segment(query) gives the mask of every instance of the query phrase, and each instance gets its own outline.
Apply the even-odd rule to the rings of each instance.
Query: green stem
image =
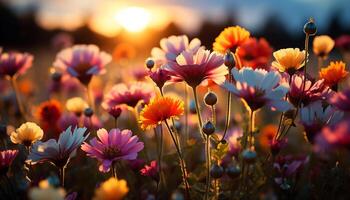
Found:
[[[164,141],[163,138],[163,129],[161,123],[159,126],[154,129],[155,136],[158,149],[158,157],[159,175],[159,180],[157,184],[157,194],[158,192],[159,186],[161,185],[163,177],[162,168],[162,164],[163,146]],[[158,142],[157,130],[159,128],[159,140]]]
[[[64,166],[59,169],[60,182],[62,187],[66,186],[65,185],[65,170],[66,166]]]
[[[203,124],[200,110],[198,98],[197,92],[195,87],[192,87],[195,100],[196,111],[197,113],[199,125],[199,130],[201,134],[203,140],[204,140],[205,142],[206,138],[203,132],[202,131]]]
[[[249,139],[250,143],[250,147],[253,147],[254,145],[254,139],[253,135],[255,128],[255,111],[250,111],[250,141]]]
[[[185,135],[184,140],[186,141],[182,144],[186,144],[186,142],[189,138],[189,134],[188,119],[189,110],[187,109],[189,109],[188,104],[189,100],[188,99],[189,94],[188,96],[188,90],[186,82],[185,85],[185,98],[184,96],[185,100]]]
[[[206,141],[206,186],[205,199],[207,200],[209,196],[211,182],[210,179],[210,163],[211,161],[210,156],[211,158],[210,153],[210,137],[208,134]]]
[[[91,93],[90,84],[92,83],[89,83],[86,87],[87,97],[88,95],[88,101],[90,108],[94,111],[95,111],[95,107],[94,100]]]
[[[221,140],[223,141],[227,133],[228,128],[229,126],[231,111],[231,106],[232,96],[231,92],[228,91],[227,98],[227,107],[226,114],[225,125],[223,135]],[[229,81],[230,83],[232,78],[230,72],[229,75],[228,81]]]

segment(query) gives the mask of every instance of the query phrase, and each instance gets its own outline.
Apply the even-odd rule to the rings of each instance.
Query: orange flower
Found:
[[[51,101],[47,101],[40,104],[37,110],[37,112],[36,114],[38,118],[41,122],[51,124],[52,126],[52,123],[56,123],[59,118],[60,118],[62,111],[60,102],[59,102],[56,100],[49,100]]]
[[[117,45],[113,52],[113,58],[116,62],[117,61],[125,59],[130,59],[134,58],[136,54],[136,50],[135,49],[131,44],[127,43],[121,43]]]
[[[327,35],[323,35],[319,36],[316,36],[313,41],[313,50],[314,54],[320,57],[324,58],[328,57],[327,56],[333,48],[335,44],[334,40],[330,37]]]
[[[229,27],[224,29],[215,40],[213,44],[213,50],[223,54],[228,50],[229,50],[234,53],[235,53],[237,48],[243,44],[250,36],[250,33],[245,29],[239,26],[232,26],[234,27]]]
[[[144,107],[140,114],[140,120],[141,128],[144,129],[148,129],[154,127],[158,124],[159,124],[163,121],[169,119],[173,117],[177,118],[178,117],[184,113],[184,102],[181,100],[175,98],[169,97],[156,97],[151,100],[149,104]]]
[[[275,136],[277,132],[278,127],[276,125],[270,124],[271,125],[267,125],[263,128],[261,130],[259,138],[259,142],[262,148],[267,150],[268,149],[269,149],[273,139]]]
[[[334,86],[337,84],[346,77],[349,72],[345,70],[345,63],[341,61],[337,61],[335,62],[331,62],[329,66],[325,68],[321,69],[321,70],[319,73],[320,79],[324,79],[325,83],[326,84],[330,87]]]

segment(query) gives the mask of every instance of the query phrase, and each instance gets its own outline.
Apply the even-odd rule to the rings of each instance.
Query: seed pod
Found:
[[[210,121],[208,121],[203,125],[202,130],[206,135],[210,135],[214,133],[215,132],[215,128],[214,124]]]
[[[56,82],[60,82],[62,77],[62,74],[59,72],[53,72],[51,75],[51,79]]]
[[[153,60],[150,58],[148,58],[145,63],[145,64],[148,69],[152,69],[153,68],[155,64],[154,60]]]
[[[210,170],[210,175],[212,178],[217,179],[222,177],[224,173],[224,170],[222,166],[221,168],[221,166],[217,164],[213,164]]]
[[[94,113],[92,109],[90,108],[86,108],[84,111],[84,115],[87,117],[91,117],[93,114]]]
[[[208,94],[207,92],[204,98],[204,102],[209,106],[212,106],[216,104],[217,102],[217,95],[213,92],[209,91]]]
[[[234,55],[229,51],[228,50],[225,54],[224,59],[224,63],[229,69],[233,69],[231,68],[235,67],[235,63],[236,65]]]
[[[192,114],[196,114],[197,113],[196,108],[195,101],[193,100],[191,100],[189,104],[189,110]]]
[[[228,176],[233,179],[237,178],[237,176],[238,178],[241,172],[241,170],[239,166],[240,165],[232,165],[228,167],[227,167],[225,171]]]
[[[304,26],[304,33],[309,35],[312,36],[316,34],[317,30],[316,24],[315,24],[313,19],[311,18]]]
[[[257,157],[257,155],[255,151],[250,149],[247,149],[242,152],[243,160],[249,164],[250,164],[254,163]]]

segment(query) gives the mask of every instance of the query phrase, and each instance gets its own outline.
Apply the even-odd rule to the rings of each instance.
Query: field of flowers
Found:
[[[52,62],[49,81],[41,84],[45,91],[38,91],[47,99],[38,104],[31,102],[32,87],[21,78],[27,76],[27,70],[37,67],[33,63],[34,55],[26,52],[5,51],[6,47],[0,48],[0,106],[1,110],[0,145],[0,199],[61,200],[87,199],[104,200],[135,199],[187,199],[349,199],[350,175],[349,149],[350,145],[350,91],[346,64],[350,54],[350,35],[345,35],[335,39],[325,35],[318,35],[316,23],[311,18],[299,31],[304,31],[305,49],[287,48],[274,50],[266,39],[253,37],[248,30],[239,26],[226,27],[218,36],[213,36],[213,47],[204,47],[198,38],[190,39],[187,35],[171,36],[161,39],[158,47],[154,47],[145,61],[144,68],[127,73],[121,68],[116,70],[109,67],[116,55],[111,55],[93,44],[78,44],[62,47]],[[336,56],[329,56],[334,49],[338,52]],[[131,54],[134,52],[126,51],[119,54]],[[37,77],[28,77],[34,83]]]

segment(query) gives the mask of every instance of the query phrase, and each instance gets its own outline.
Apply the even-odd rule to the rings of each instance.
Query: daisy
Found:
[[[144,148],[144,144],[138,141],[138,136],[132,136],[132,132],[129,130],[112,129],[109,133],[106,129],[99,129],[97,132],[97,138],[90,139],[90,144],[85,142],[82,146],[82,150],[86,152],[89,157],[95,158],[101,163],[98,169],[102,172],[108,172],[115,162],[121,160],[133,160],[137,158],[137,153]]]
[[[6,175],[11,164],[17,155],[18,154],[18,150],[3,150],[5,151],[0,151],[0,175]]]
[[[349,72],[347,71],[345,67],[345,63],[341,61],[337,61],[335,62],[330,62],[329,66],[325,68],[322,68],[319,74],[320,79],[324,79],[325,80],[325,84],[332,88],[332,89],[336,90],[337,88],[338,83],[346,78]]]
[[[276,68],[281,72],[286,72],[290,75],[294,74],[295,72],[304,66],[305,56],[305,50],[301,51],[297,48],[289,48],[285,49],[281,49],[277,51],[274,52],[273,55],[275,59],[276,60],[272,62],[272,66]]]
[[[333,39],[327,35],[319,35],[321,36],[316,36],[313,41],[313,51],[315,55],[324,59],[327,58],[328,55],[334,47],[335,43]]]
[[[213,50],[222,54],[225,54],[227,50],[229,50],[234,53],[235,53],[238,47],[239,47],[250,38],[250,33],[245,29],[239,26],[233,26],[224,29],[215,40],[213,44]]]
[[[208,82],[209,80],[213,81],[217,84],[221,84],[225,81],[225,77],[228,73],[227,67],[223,65],[224,61],[223,56],[217,53],[206,50],[204,48],[200,48],[197,52],[189,51],[183,51],[180,55],[176,57],[176,61],[170,61],[166,67],[172,77],[172,81],[176,82],[185,81],[190,87],[194,88],[202,83],[204,84]]]
[[[9,52],[10,53],[2,52],[0,50],[0,75],[13,77],[19,75],[24,74],[32,65],[33,60],[33,56],[32,55],[27,53]]]
[[[335,93],[330,99],[330,103],[334,106],[338,108],[338,109],[343,111],[348,112],[350,111],[350,89],[347,89],[341,92]]]
[[[91,45],[76,45],[70,48],[64,49],[57,54],[56,59],[53,64],[53,66],[62,71],[66,72],[73,77],[76,77],[82,84],[87,85],[90,81],[93,75],[96,75],[105,73],[105,67],[112,59],[110,55],[102,51],[95,45],[89,44]]]
[[[115,178],[111,178],[101,184],[95,191],[95,195],[93,199],[94,200],[122,200],[127,193],[128,193],[129,189],[127,185],[127,182],[124,180],[123,179],[119,180]]]
[[[252,68],[244,67],[242,69],[238,70],[234,68],[232,69],[232,73],[235,83],[230,83],[226,81],[223,85],[224,88],[231,92],[235,95],[243,100],[245,104],[249,107],[251,111],[255,111],[259,109],[264,106],[268,106],[275,109],[282,111],[286,111],[291,108],[291,105],[287,102],[282,99],[288,91],[289,87],[286,83],[281,84],[279,83],[281,78],[280,74],[275,71],[268,72],[262,69],[257,69],[253,70]]]
[[[18,128],[17,127],[16,131],[12,132],[10,136],[11,141],[15,144],[22,144],[28,147],[30,146],[35,142],[42,139],[44,133],[42,129],[36,124],[32,122],[27,122],[23,124]]]

